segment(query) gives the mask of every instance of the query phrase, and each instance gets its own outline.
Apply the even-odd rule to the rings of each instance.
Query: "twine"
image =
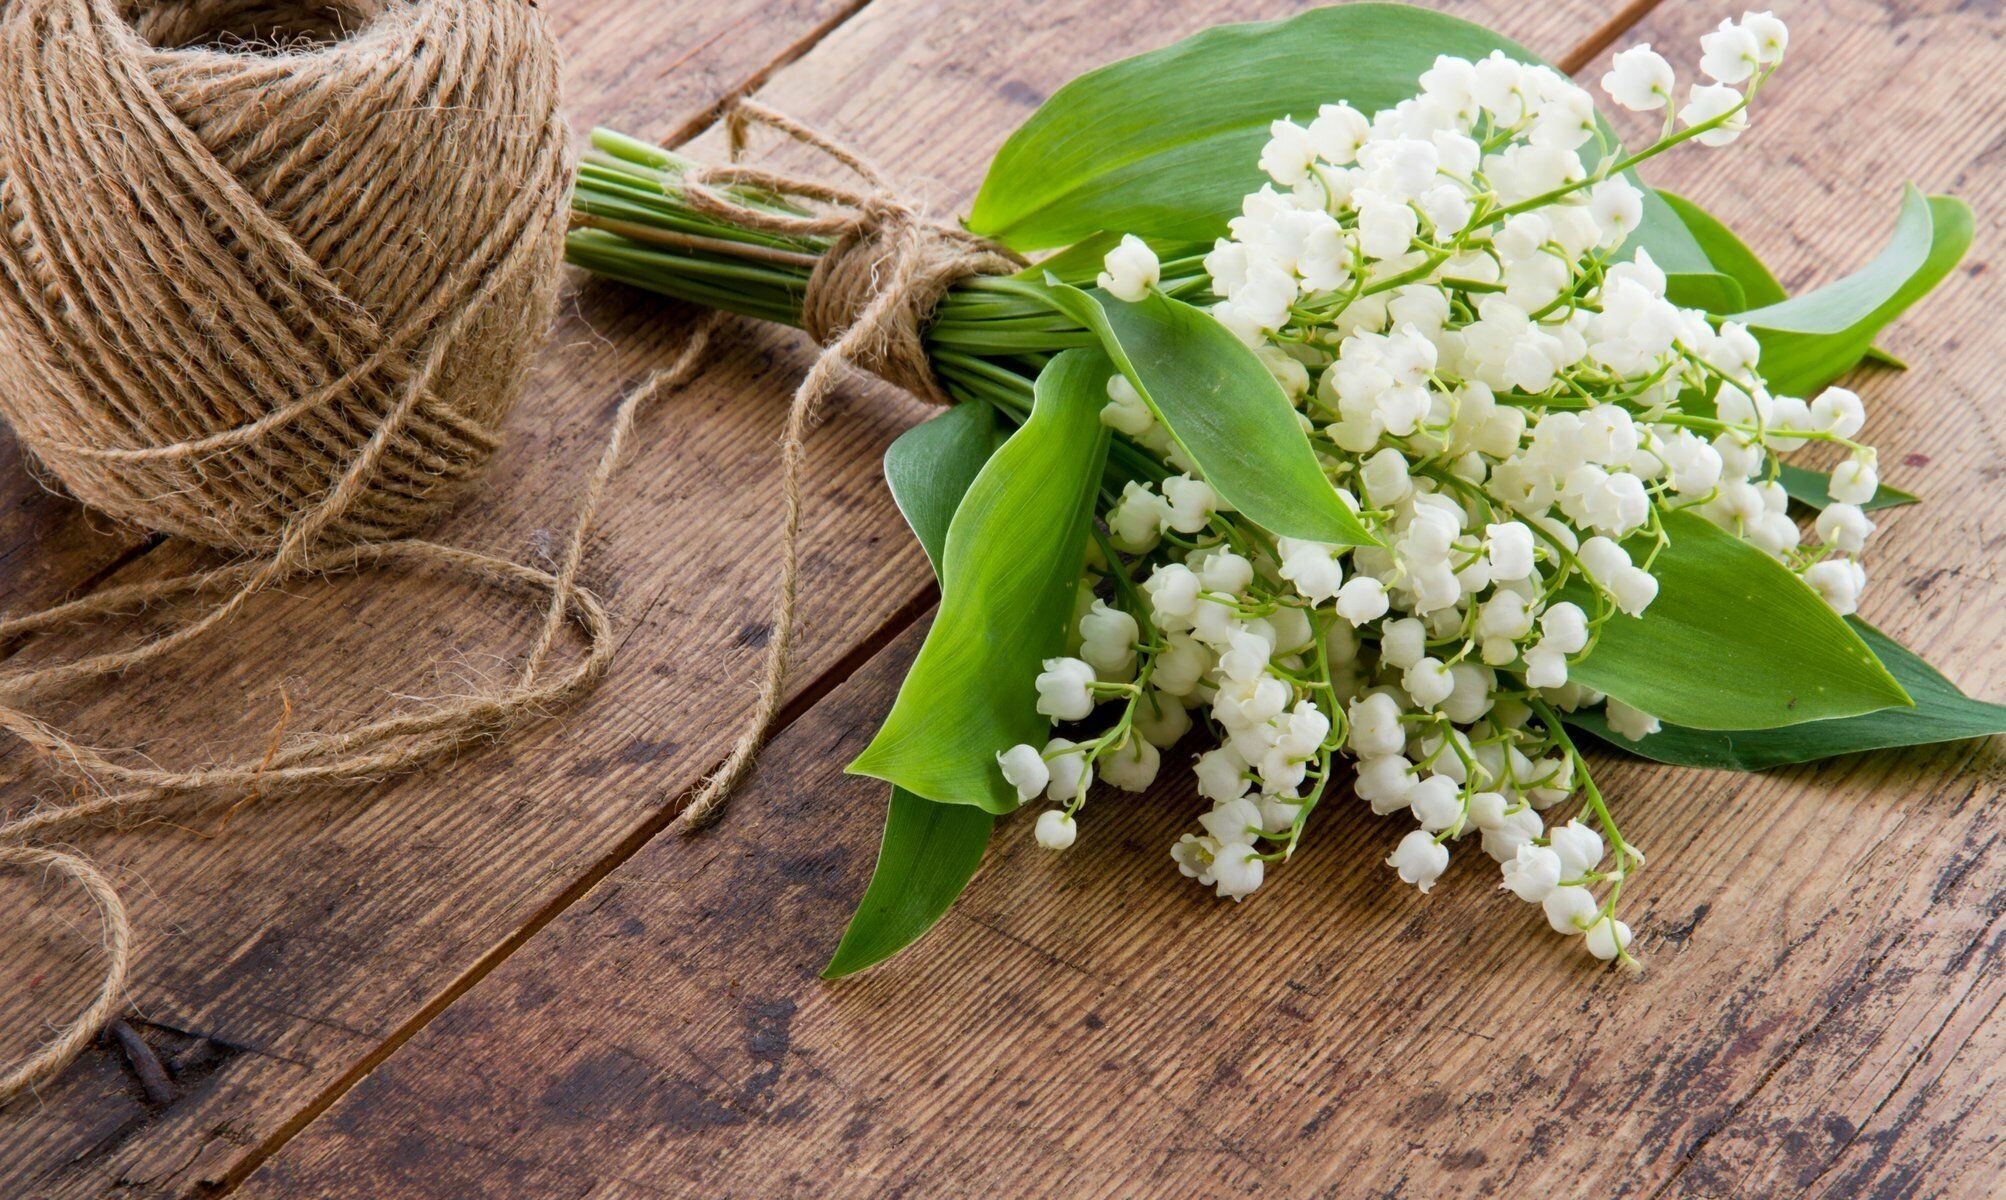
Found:
[[[327,51],[259,57],[153,47],[135,31],[216,30],[217,19],[265,14],[264,0],[16,0],[0,19],[0,97],[34,97],[0,112],[0,334],[16,357],[0,363],[0,410],[32,453],[85,501],[144,526],[259,555],[227,566],[107,589],[0,625],[0,643],[180,598],[223,596],[199,618],[140,646],[0,675],[0,728],[98,791],[0,825],[0,864],[66,873],[87,892],[104,926],[105,976],[95,999],[42,1048],[0,1077],[0,1102],[57,1074],[119,1010],[130,965],[131,925],[115,888],[86,858],[28,841],[92,818],[126,816],[171,797],[236,788],[276,797],[317,785],[355,785],[428,761],[572,698],[603,674],[614,647],[606,610],[576,579],[604,493],[643,409],[693,376],[719,320],[713,313],[671,362],[623,399],[555,571],[406,536],[479,470],[550,312],[569,163],[547,32],[523,0],[344,0],[373,23]],[[279,584],[400,564],[453,567],[544,603],[538,635],[519,675],[504,687],[429,710],[281,741],[258,758],[180,771],[116,762],[36,717],[19,702],[48,689],[116,675],[194,641]],[[793,395],[782,439],[782,566],[757,699],[728,757],[697,789],[677,821],[684,833],[707,826],[751,765],[778,712],[795,622],[806,430],[846,367],[864,368],[938,405],[951,402],[928,363],[921,335],[940,299],[961,277],[1018,270],[1022,260],[962,230],[930,222],[859,155],[773,111],[739,100],[725,111],[734,164],[689,173],[690,202],[753,229],[836,239],[808,283],[803,324],[824,349]],[[506,170],[488,153],[459,158],[399,120],[476,100],[487,80],[491,115],[527,105],[540,120],[518,131]],[[738,164],[751,125],[769,126],[839,162],[867,185],[862,191]],[[811,215],[777,214],[736,202],[730,187],[752,187],[812,206]],[[356,104],[352,119],[273,112],[273,93],[302,106]],[[547,670],[567,623],[583,637],[585,650],[566,670]]]
[[[86,858],[33,842],[89,819],[122,819],[168,798],[231,789],[272,797],[316,785],[357,785],[436,758],[571,699],[603,674],[614,647],[606,610],[577,580],[605,488],[647,403],[692,376],[713,327],[706,323],[673,363],[624,397],[553,570],[403,535],[452,499],[488,457],[553,310],[570,165],[554,41],[525,0],[323,0],[308,6],[329,35],[368,22],[332,44],[248,54],[175,44],[216,33],[269,38],[269,0],[13,0],[0,19],[0,407],[27,449],[84,501],[143,526],[256,555],[222,567],[111,588],[0,624],[0,644],[179,598],[211,600],[198,618],[134,647],[0,673],[0,729],[87,785],[81,797],[0,824],[0,865],[69,875],[90,897],[104,928],[105,977],[93,1001],[35,1053],[0,1075],[0,1102],[57,1074],[119,1009],[130,965],[131,925],[114,887]],[[34,715],[24,702],[52,688],[115,676],[196,640],[284,582],[403,565],[459,570],[536,606],[542,618],[520,673],[496,688],[434,707],[280,741],[258,758],[180,770],[116,761]],[[567,624],[585,643],[575,662],[552,666]]]
[[[693,208],[749,229],[783,235],[835,237],[808,281],[803,303],[803,327],[824,348],[793,393],[782,440],[782,560],[755,702],[728,757],[700,785],[676,821],[681,832],[692,833],[715,821],[736,785],[746,776],[779,713],[795,624],[800,568],[801,479],[806,462],[805,437],[819,405],[851,366],[871,372],[936,405],[953,404],[928,360],[922,336],[939,302],[956,282],[973,274],[1012,274],[1025,264],[1016,255],[963,229],[931,222],[919,207],[897,195],[879,170],[854,151],[778,112],[741,98],[724,110],[733,163],[690,170],[683,179],[686,202]],[[823,154],[863,181],[862,190],[740,163],[752,126],[764,126]],[[723,188],[739,187],[792,201],[810,210],[798,215],[742,203]]]
[[[236,551],[295,557],[314,542],[384,541],[414,532],[460,492],[489,458],[551,312],[571,140],[559,110],[558,52],[541,19],[524,0],[297,0],[319,22],[367,22],[340,41],[260,54],[229,49],[231,36],[275,34],[272,0],[19,0],[0,18],[0,315],[0,409],[36,460],[84,503],[128,522]],[[349,481],[365,451],[372,457],[368,475]]]

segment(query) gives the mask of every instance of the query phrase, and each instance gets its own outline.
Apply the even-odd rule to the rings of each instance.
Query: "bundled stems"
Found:
[[[579,169],[566,254],[570,262],[601,276],[691,303],[800,329],[809,279],[833,239],[813,236],[788,237],[746,228],[689,206],[684,200],[682,176],[700,164],[695,160],[607,129],[596,129]],[[1052,356],[1068,348],[1099,344],[1092,332],[1053,310],[1035,286],[1022,279],[976,275],[961,280],[944,296],[924,336],[937,377],[954,400],[983,402],[1017,425],[1029,415],[1034,378]],[[1166,261],[1161,291],[1191,298],[1208,286],[1199,257]],[[748,188],[730,188],[734,201],[780,213],[800,214],[799,207]],[[1114,451],[1132,475],[1162,475],[1130,446]]]

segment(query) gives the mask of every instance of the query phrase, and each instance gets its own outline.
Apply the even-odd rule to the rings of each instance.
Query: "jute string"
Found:
[[[97,819],[124,820],[178,796],[239,790],[273,798],[316,786],[356,785],[425,763],[570,700],[604,673],[614,645],[606,609],[577,579],[600,504],[643,410],[693,376],[718,322],[707,319],[670,364],[624,398],[553,571],[407,536],[479,469],[550,311],[569,164],[548,33],[521,0],[349,0],[372,24],[327,52],[263,56],[157,50],[140,30],[216,29],[221,18],[269,11],[257,0],[18,0],[0,21],[0,94],[67,101],[0,116],[0,203],[12,229],[0,239],[0,332],[18,359],[0,366],[0,409],[26,445],[82,499],[145,526],[256,554],[231,565],[116,587],[0,624],[0,644],[181,599],[212,599],[200,616],[136,647],[0,673],[0,728],[88,786],[83,797],[0,823],[0,864],[68,875],[86,892],[104,927],[105,978],[90,1005],[0,1080],[0,1102],[57,1074],[121,1007],[133,931],[115,887],[88,858],[41,842],[57,831]],[[514,679],[472,697],[282,741],[260,757],[177,771],[113,759],[34,715],[23,702],[58,687],[114,677],[201,638],[280,584],[392,566],[458,569],[543,606],[534,643]],[[782,440],[782,564],[756,702],[725,762],[702,783],[678,820],[685,832],[707,825],[751,764],[779,709],[795,621],[805,440],[820,402],[854,365],[940,404],[949,400],[927,363],[921,334],[937,302],[960,277],[1018,269],[1020,260],[955,228],[932,224],[861,157],[778,113],[742,101],[726,112],[734,162],[687,178],[691,202],[752,228],[836,239],[808,286],[803,323],[825,348],[792,397]],[[495,146],[461,161],[387,115],[440,111],[447,105],[538,116],[507,148],[521,156],[497,167]],[[861,190],[738,164],[750,126],[765,125],[827,155],[864,181]],[[342,132],[326,113],[273,121],[274,88],[311,107],[361,99],[364,119]],[[78,196],[110,160],[139,186],[142,221],[130,222],[130,197]],[[733,187],[787,196],[813,211],[796,216],[742,204]],[[351,296],[376,271],[393,275],[390,298]],[[393,196],[402,172],[432,180],[434,195]],[[324,196],[319,213],[287,220],[284,202]],[[584,641],[574,662],[555,660],[567,625]],[[504,95],[460,96],[499,72]],[[369,249],[337,272],[327,263],[361,240]],[[72,230],[56,203],[93,216]],[[122,135],[91,142],[80,126]],[[125,137],[149,156],[126,158]]]
[[[259,30],[274,8],[263,0],[13,0],[0,25],[0,410],[29,450],[80,497],[133,523],[253,554],[230,565],[115,587],[0,624],[0,644],[181,599],[208,602],[196,618],[132,647],[0,673],[0,729],[85,785],[77,798],[0,823],[0,864],[68,876],[84,889],[104,927],[105,975],[93,1001],[33,1054],[0,1075],[0,1101],[55,1075],[120,1008],[131,959],[132,928],[114,886],[87,858],[43,841],[83,822],[128,819],[174,797],[236,790],[272,798],[313,786],[362,784],[428,761],[565,703],[603,674],[614,645],[606,609],[577,579],[602,497],[644,407],[694,373],[711,327],[706,324],[671,364],[624,398],[553,570],[406,536],[480,470],[553,310],[570,168],[554,44],[540,17],[522,0],[348,0],[309,8],[364,27],[325,46],[272,54],[174,47],[181,37]],[[112,758],[33,714],[26,702],[58,687],[112,678],[210,634],[262,594],[291,581],[395,566],[462,571],[538,608],[536,636],[515,677],[474,695],[280,742],[260,758],[176,770]],[[570,626],[584,645],[568,662],[558,652]]]
[[[804,329],[824,347],[792,395],[782,439],[781,476],[783,499],[780,570],[754,705],[726,759],[699,786],[676,823],[685,834],[707,826],[751,767],[780,710],[795,624],[800,575],[799,548],[806,438],[819,406],[852,367],[871,372],[936,405],[953,403],[932,369],[923,344],[924,330],[940,301],[958,280],[980,273],[1009,274],[1025,265],[1014,254],[957,227],[935,223],[916,205],[895,193],[883,173],[853,150],[779,112],[741,98],[724,112],[733,163],[690,170],[683,180],[689,206],[747,228],[788,236],[834,237],[811,276],[803,302]],[[862,189],[741,163],[749,132],[754,126],[769,128],[828,157],[862,181]],[[791,200],[808,211],[798,215],[750,205],[726,190],[735,187]]]

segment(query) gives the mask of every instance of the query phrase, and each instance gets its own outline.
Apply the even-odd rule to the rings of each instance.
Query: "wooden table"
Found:
[[[835,986],[815,978],[872,866],[882,789],[838,771],[881,715],[928,619],[929,575],[880,483],[879,454],[923,409],[880,385],[852,385],[815,436],[804,616],[786,729],[722,826],[692,841],[663,833],[678,800],[723,755],[751,688],[775,560],[776,442],[784,399],[810,351],[800,335],[736,323],[701,378],[651,416],[601,532],[591,574],[618,612],[623,652],[590,700],[501,747],[357,793],[305,796],[78,839],[117,872],[141,933],[132,1027],[174,1071],[171,1096],[149,1099],[125,1054],[108,1044],[0,1114],[0,1196],[1172,1196],[1998,1196],[2006,1192],[2006,930],[2000,745],[1970,743],[1745,777],[1607,763],[1607,785],[1653,865],[1629,894],[1646,973],[1601,972],[1466,863],[1424,900],[1379,866],[1398,829],[1337,804],[1295,863],[1247,906],[1218,905],[1170,871],[1164,849],[1194,808],[1181,780],[1130,805],[1066,857],[1043,854],[1009,821],[972,889],[923,946],[879,971]],[[1793,55],[1734,150],[1680,154],[1657,175],[1730,219],[1797,290],[1857,265],[1886,236],[1903,178],[1969,199],[1980,223],[1972,256],[1886,343],[1914,369],[1859,373],[1890,478],[1933,502],[1887,515],[1867,614],[1984,696],[2006,697],[2005,288],[1996,261],[2006,223],[2006,14],[1948,0],[1782,4]],[[997,143],[1052,89],[1081,70],[1219,21],[1285,14],[1294,0],[544,0],[568,51],[573,115],[715,151],[704,129],[721,98],[748,92],[858,144],[949,210],[966,203]],[[223,640],[113,689],[68,697],[64,719],[170,762],[264,744],[289,698],[296,724],[343,719],[397,694],[439,694],[506,670],[523,645],[521,618],[454,584],[416,575],[310,586],[263,602]],[[575,277],[539,376],[485,489],[440,531],[446,539],[533,555],[558,531],[616,394],[680,344],[691,312]],[[0,436],[0,605],[13,610],[185,563],[189,550],[136,538],[33,486]],[[18,1055],[95,983],[91,924],[78,901],[43,881],[0,875],[0,1050]],[[1648,39],[1690,64],[1696,37],[1728,10],[1687,0],[1443,0],[1593,80],[1613,45]],[[0,808],[29,804],[57,785],[14,748],[0,751]]]

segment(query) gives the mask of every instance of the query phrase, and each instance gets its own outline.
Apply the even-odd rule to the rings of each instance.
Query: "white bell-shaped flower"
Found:
[[[1218,896],[1238,901],[1258,889],[1264,880],[1265,863],[1253,846],[1240,842],[1225,843],[1215,852],[1211,866]]]
[[[1104,270],[1097,276],[1096,285],[1118,299],[1130,302],[1140,302],[1160,281],[1160,263],[1155,253],[1145,242],[1131,234],[1123,236],[1118,245],[1104,256]]]
[[[1605,962],[1617,959],[1629,947],[1633,936],[1630,927],[1625,923],[1612,917],[1606,917],[1587,928],[1584,947],[1596,958]]]
[[[1610,71],[1601,76],[1601,86],[1617,104],[1634,111],[1649,111],[1669,104],[1675,83],[1675,73],[1670,63],[1644,43],[1617,53],[1612,58]]]
[[[1594,870],[1604,856],[1604,844],[1601,835],[1578,820],[1573,820],[1548,832],[1548,840],[1551,848],[1559,857],[1568,878],[1574,878]]]
[[[1567,935],[1581,935],[1599,912],[1599,905],[1590,891],[1585,887],[1574,885],[1564,885],[1551,889],[1542,902],[1543,909],[1551,927],[1557,932]]]
[[[1393,867],[1403,882],[1414,885],[1423,893],[1428,893],[1447,867],[1450,855],[1445,845],[1438,843],[1433,835],[1423,830],[1415,830],[1405,836],[1387,860],[1387,865]]]
[[[1549,849],[1528,843],[1520,847],[1513,858],[1502,865],[1502,888],[1510,891],[1521,899],[1533,903],[1543,902],[1561,882],[1563,867],[1559,856]]]
[[[1050,809],[1040,814],[1035,823],[1034,836],[1040,846],[1052,850],[1064,850],[1073,845],[1077,836],[1077,825],[1070,813],[1063,809]]]
[[[1075,658],[1054,658],[1043,661],[1043,670],[1035,681],[1038,698],[1036,711],[1056,721],[1070,721],[1083,719],[1091,713],[1096,703],[1090,688],[1097,679],[1097,671],[1088,662]]]
[[[1005,781],[1015,788],[1020,801],[1027,801],[1043,793],[1050,781],[1050,772],[1038,748],[1025,744],[1019,744],[997,754],[996,758]]]
[[[1043,757],[1052,776],[1046,793],[1053,801],[1064,802],[1074,800],[1090,789],[1093,779],[1093,765],[1079,745],[1067,739],[1052,739],[1043,750]]]

